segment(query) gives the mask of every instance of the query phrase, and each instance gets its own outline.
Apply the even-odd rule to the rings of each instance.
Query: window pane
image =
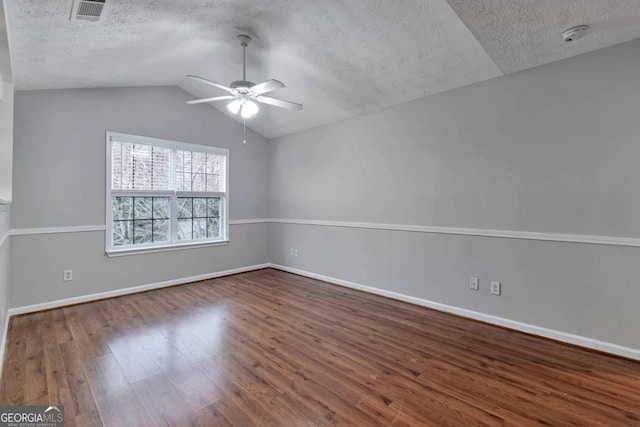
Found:
[[[226,190],[225,184],[226,172],[226,159],[224,155],[211,154],[207,154],[207,172],[210,176],[207,177],[207,191],[225,192]]]
[[[121,149],[122,161],[120,175],[121,173],[121,189],[129,189],[133,188],[131,172],[132,172],[132,154],[133,144],[120,143]]]
[[[209,174],[220,174],[222,170],[221,167],[224,161],[224,156],[213,154],[207,154],[207,168],[206,172]]]
[[[217,155],[217,172],[219,182],[218,183],[218,192],[226,192],[226,178],[227,162],[227,158],[221,155]]]
[[[174,156],[175,162],[175,170],[178,171],[182,171],[184,170],[183,159],[183,151],[179,150],[175,150],[175,158]]]
[[[139,244],[148,243],[152,242],[152,220],[134,220],[134,244]]]
[[[112,215],[114,220],[132,219],[133,201],[133,197],[112,197]]]
[[[152,219],[152,197],[134,197],[134,220],[143,219]]]
[[[206,218],[194,218],[193,221],[193,239],[201,239],[206,238],[207,234]]]
[[[206,186],[206,175],[204,174],[193,174],[192,177],[192,191],[200,191],[202,192],[207,191]]]
[[[190,182],[190,176],[189,174],[185,174],[181,172],[177,172],[176,175],[176,190],[179,191],[191,191]]]
[[[210,217],[216,217],[216,218],[220,216],[220,198],[207,198],[207,216]]]
[[[193,216],[203,218],[207,216],[207,199],[205,198],[194,198],[193,201]]]
[[[191,151],[176,150],[176,171],[184,172],[187,173],[191,173],[192,168],[191,167]]]
[[[222,192],[222,189],[220,187],[220,180],[218,175],[210,175],[210,174],[206,176],[206,181],[207,191],[220,192]]]
[[[113,221],[113,229],[112,238],[113,246],[117,246],[128,245],[132,243],[133,237],[132,229],[133,225],[133,221]]]
[[[179,240],[192,240],[192,219],[178,219],[178,227],[177,234]]]
[[[208,218],[207,221],[207,237],[210,238],[220,237],[221,233],[220,232],[220,223],[218,219],[214,218]]]
[[[113,141],[111,147],[111,181],[112,189],[121,190],[167,190],[170,186],[169,167],[170,149],[146,145],[117,142]]]
[[[152,184],[151,186],[153,190],[165,190],[170,188],[170,174],[169,153],[168,149],[157,147],[152,147],[152,166],[151,164],[152,172]]]
[[[168,219],[170,216],[170,198],[167,197],[163,198],[153,197],[153,219]]]
[[[144,145],[133,145],[132,156],[131,175],[133,183],[133,188],[136,189],[146,190],[151,189],[152,181],[151,177],[152,171],[151,151],[152,147]]]
[[[206,162],[207,156],[205,153],[193,152],[192,155],[192,173],[205,173],[206,171]]]
[[[169,220],[153,220],[152,229],[152,239],[154,242],[169,241]]]
[[[192,216],[192,198],[178,198],[177,200],[178,212],[178,218],[191,218]]]
[[[111,169],[112,169],[111,173],[112,189],[122,189],[122,144],[118,142],[113,142],[111,148]]]

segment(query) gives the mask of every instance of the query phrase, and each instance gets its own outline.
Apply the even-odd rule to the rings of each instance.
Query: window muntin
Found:
[[[228,229],[227,214],[228,150],[224,149],[107,132],[107,220],[106,251],[110,252],[226,241]]]

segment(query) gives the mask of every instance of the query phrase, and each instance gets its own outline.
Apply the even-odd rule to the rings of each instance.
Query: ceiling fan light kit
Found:
[[[258,105],[254,102],[250,100],[244,99],[237,99],[230,102],[227,106],[228,109],[231,113],[236,114],[240,113],[243,119],[248,119],[254,117],[258,113],[259,109]]]
[[[188,101],[187,104],[196,104],[220,101],[225,100],[230,100],[227,109],[233,114],[239,114],[244,119],[249,119],[256,116],[259,111],[259,104],[265,104],[281,108],[298,111],[304,107],[300,104],[265,96],[263,94],[286,87],[283,83],[274,79],[257,84],[252,83],[246,79],[246,49],[252,40],[252,36],[248,34],[248,31],[242,31],[237,37],[243,50],[243,63],[242,80],[233,81],[227,86],[197,76],[189,75],[187,77],[217,88],[226,91],[228,95],[219,96]]]

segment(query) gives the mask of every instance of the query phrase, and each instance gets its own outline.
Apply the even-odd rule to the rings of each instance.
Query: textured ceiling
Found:
[[[108,0],[100,22],[68,21],[71,0],[6,0],[17,89],[26,89],[178,84],[186,74],[195,74],[226,84],[241,77],[241,51],[232,28],[236,26],[250,27],[262,39],[248,49],[248,78],[256,83],[274,77],[288,86],[271,95],[305,104],[302,112],[281,111],[267,105],[246,125],[268,137],[275,137],[497,76],[499,70],[445,0],[321,0],[189,0]],[[216,95],[217,90],[182,83],[181,87],[197,94]]]
[[[479,41],[503,73],[507,74],[635,39],[640,37],[640,0],[447,0],[451,6]],[[584,38],[571,43],[561,42],[561,34],[564,30],[580,24],[587,24],[592,28]]]
[[[234,27],[249,27],[262,38],[248,48],[248,79],[257,82],[276,77],[288,86],[270,95],[305,104],[302,112],[289,112],[266,106],[246,125],[269,138],[280,136],[476,82],[640,37],[639,0],[355,0],[108,0],[100,22],[69,21],[72,0],[4,0],[8,21],[14,76],[17,89],[42,89],[176,84],[196,96],[216,96],[220,91],[182,79],[185,74],[195,74],[225,84],[241,78],[241,51],[235,39]],[[562,43],[559,33],[567,27],[584,23],[590,24],[595,30],[573,44]],[[226,113],[225,103],[209,104]]]

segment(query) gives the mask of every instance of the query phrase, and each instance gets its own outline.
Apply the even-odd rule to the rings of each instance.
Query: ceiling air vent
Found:
[[[71,12],[70,19],[97,21],[99,20],[105,4],[105,0],[75,0],[73,3]]]

